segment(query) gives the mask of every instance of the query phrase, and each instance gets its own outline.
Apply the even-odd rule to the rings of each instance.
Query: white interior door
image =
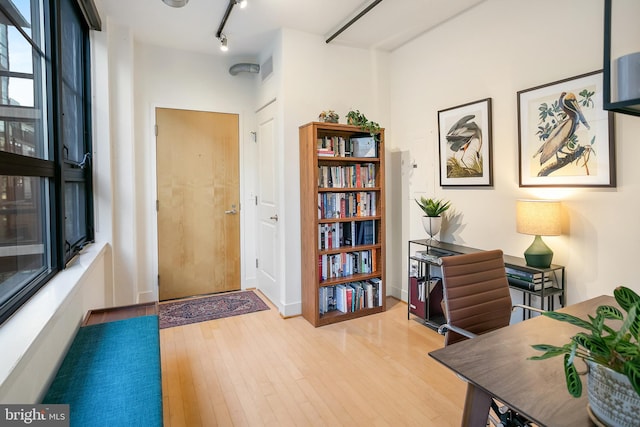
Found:
[[[257,277],[258,287],[274,304],[280,308],[281,295],[279,289],[279,227],[278,208],[279,204],[278,183],[278,166],[275,111],[275,101],[259,111],[257,116],[258,122],[257,142],[258,146],[258,194],[257,255],[258,259],[257,270]]]

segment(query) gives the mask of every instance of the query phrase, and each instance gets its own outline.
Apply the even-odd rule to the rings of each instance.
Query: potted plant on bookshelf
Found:
[[[381,128],[379,124],[376,122],[368,120],[366,116],[357,110],[350,110],[346,116],[348,124],[358,126],[364,131],[368,132],[372,136],[377,136],[379,133]]]
[[[325,111],[322,111],[319,115],[318,117],[319,121],[327,123],[338,123],[339,121],[339,115],[333,110],[329,110]]]
[[[574,362],[576,358],[582,359],[587,365],[588,413],[597,425],[616,426],[637,426],[640,412],[640,344],[639,340],[640,322],[640,296],[628,288],[621,286],[615,289],[613,293],[619,308],[607,305],[598,306],[595,317],[591,316],[586,320],[564,313],[549,311],[543,314],[555,320],[567,322],[586,330],[571,337],[570,342],[562,346],[543,344],[532,345],[534,349],[545,352],[542,355],[531,357],[532,360],[541,360],[562,355],[567,388],[570,394],[575,397],[580,397],[582,393],[582,381]]]
[[[422,218],[423,227],[431,239],[440,231],[442,222],[442,214],[450,208],[451,202],[440,199],[426,198],[423,195],[419,200],[415,199],[416,203],[418,204],[425,214]]]

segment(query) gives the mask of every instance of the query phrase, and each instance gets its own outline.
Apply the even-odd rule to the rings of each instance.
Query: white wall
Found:
[[[502,248],[507,254],[521,256],[533,237],[515,233],[515,200],[521,198],[561,198],[565,213],[564,235],[544,239],[555,252],[554,263],[566,265],[568,282],[568,303],[574,303],[601,294],[609,294],[620,283],[640,291],[634,268],[636,246],[640,237],[640,223],[636,218],[639,207],[640,169],[636,165],[640,147],[636,140],[640,130],[640,118],[616,114],[617,187],[613,189],[581,188],[568,189],[518,188],[517,91],[597,70],[602,68],[603,31],[603,2],[539,0],[534,2],[522,0],[489,0],[414,40],[391,54],[391,112],[390,125],[395,135],[387,141],[397,149],[408,151],[419,168],[402,171],[409,174],[409,193],[405,202],[411,211],[408,235],[402,235],[403,241],[426,237],[420,222],[420,213],[412,198],[422,195],[451,199],[456,218],[443,233],[443,240],[483,249]],[[493,188],[443,188],[439,186],[437,111],[491,96],[493,104]],[[406,299],[406,273],[402,290]],[[640,16],[640,2],[634,15]],[[639,40],[638,33],[629,38]]]
[[[110,210],[98,214],[108,214],[111,220],[114,269],[114,305],[125,305],[138,302],[138,278],[136,272],[139,268],[136,262],[139,251],[137,246],[142,243],[137,232],[138,226],[135,213],[139,211],[137,190],[134,184],[140,173],[135,166],[136,154],[137,150],[134,141],[133,91],[134,87],[132,62],[133,58],[133,38],[131,30],[108,20],[106,34],[108,41],[108,72],[109,94],[108,106],[109,116],[109,135],[110,161],[101,163],[110,168],[104,177],[109,176],[111,180],[111,205],[102,207]]]

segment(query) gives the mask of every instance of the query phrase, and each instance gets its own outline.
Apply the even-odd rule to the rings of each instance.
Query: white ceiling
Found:
[[[236,56],[255,57],[269,43],[279,28],[288,28],[307,32],[327,38],[374,0],[250,0],[246,8],[233,7],[223,32],[228,38],[229,51],[224,53],[219,50],[220,43],[215,37],[229,0],[190,0],[184,8],[173,8],[158,0],[96,0],[104,26],[107,22],[130,27],[136,40],[146,43],[179,49],[219,55],[223,54]],[[411,40],[417,36],[486,0],[384,0],[330,43],[362,48],[372,48],[391,51]]]

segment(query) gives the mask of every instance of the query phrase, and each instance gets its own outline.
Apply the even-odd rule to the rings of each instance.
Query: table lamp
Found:
[[[541,236],[561,235],[560,212],[560,202],[547,200],[517,200],[516,207],[517,233],[535,235],[534,240],[530,247],[523,253],[528,266],[540,268],[546,268],[550,267],[553,256],[553,252],[543,241]]]

